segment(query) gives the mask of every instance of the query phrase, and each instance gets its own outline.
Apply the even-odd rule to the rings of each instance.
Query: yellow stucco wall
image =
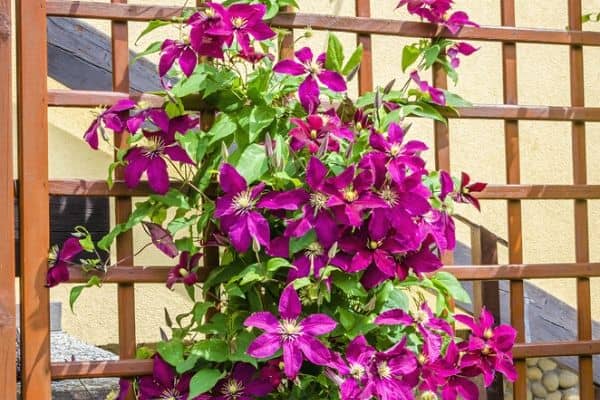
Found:
[[[90,120],[89,110],[51,109],[50,114],[50,178],[104,178],[111,155],[107,152],[90,152],[80,138]],[[525,262],[574,262],[573,207],[570,201],[531,201],[523,204],[524,248]],[[571,183],[571,159],[570,124],[561,122],[521,122],[521,159],[523,183]],[[494,183],[505,183],[503,124],[498,121],[470,121],[451,121],[452,170],[469,171],[476,179]],[[520,104],[569,105],[568,46],[520,45],[518,47]],[[116,287],[112,285],[84,292],[77,305],[75,315],[68,310],[68,285],[52,289],[52,299],[64,304],[63,326],[66,331],[93,343],[113,343],[117,341],[116,307]],[[481,50],[461,65],[461,80],[455,90],[474,103],[502,103],[501,46],[494,43],[479,43]],[[163,306],[167,306],[172,314],[189,309],[185,295],[177,291],[173,293],[158,285],[137,285],[136,294],[138,341],[154,341],[158,339],[158,328],[163,322]],[[517,25],[561,29],[567,25],[567,0],[523,0],[517,2]],[[398,38],[375,36],[373,40],[375,81],[382,86],[395,77],[402,83],[405,79],[400,71],[401,46],[411,41]],[[506,208],[503,201],[484,202],[482,214],[461,207],[460,212],[506,239]],[[473,19],[487,25],[500,24],[499,4],[498,0],[457,0],[457,7],[469,11]],[[600,78],[600,70],[597,66],[600,48],[586,48],[586,101],[588,106],[600,106],[600,91],[596,88]],[[342,15],[354,15],[354,0],[299,0],[302,11]],[[590,184],[600,184],[600,124],[588,124],[588,176]],[[592,261],[600,261],[600,205],[600,201],[591,201],[590,206],[590,236]],[[572,305],[576,304],[574,280],[555,280],[535,283]],[[399,11],[393,11],[396,0],[372,0],[373,17],[410,19]],[[418,120],[410,133],[432,143],[432,125]],[[598,282],[594,281],[592,293],[594,315],[600,320],[600,292]],[[136,264],[165,264],[165,260],[153,253],[137,257]],[[309,43],[318,48],[325,48],[325,33],[316,33]],[[600,10],[600,3],[596,0],[585,0],[584,10]],[[131,37],[135,38],[145,25],[133,22],[130,26]],[[134,47],[138,52],[158,36],[153,35]],[[468,230],[459,228],[459,239],[466,244],[469,240]],[[350,49],[355,40],[353,35],[343,33],[342,38]],[[94,21],[94,25],[108,33],[108,22]],[[164,0],[157,3],[181,5],[186,1]],[[129,3],[156,4],[157,0],[137,0]],[[506,253],[503,249],[500,260],[506,261]],[[599,24],[586,26],[590,29],[599,29]],[[61,87],[57,82],[50,82],[50,87]],[[299,45],[309,42],[303,39]]]

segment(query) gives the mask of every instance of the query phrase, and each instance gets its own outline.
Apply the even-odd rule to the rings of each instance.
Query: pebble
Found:
[[[559,386],[559,377],[557,373],[553,371],[544,373],[542,378],[542,382],[544,386],[549,392],[553,392],[557,390]]]
[[[536,366],[539,360],[539,358],[529,358],[525,360],[527,361],[526,362],[527,366],[532,367],[532,366]]]
[[[563,400],[580,400],[580,396],[577,388],[572,388],[563,392]]]
[[[546,398],[546,400],[561,400],[562,398],[562,392],[558,391],[554,391],[554,392],[549,393]]]
[[[527,368],[527,378],[530,380],[534,381],[538,381],[542,378],[543,374],[541,370],[537,367],[531,367]]]
[[[546,389],[542,383],[538,382],[533,382],[531,385],[531,390],[533,394],[537,397],[544,398],[546,397],[548,393]]]
[[[557,368],[557,363],[552,360],[548,358],[543,358],[538,361],[538,365],[541,369],[544,372],[551,371]]]
[[[577,385],[578,381],[578,375],[568,370],[562,370],[559,375],[559,381],[560,387],[564,389],[571,388]]]

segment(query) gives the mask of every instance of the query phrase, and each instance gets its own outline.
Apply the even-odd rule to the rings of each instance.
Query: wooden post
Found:
[[[22,395],[24,400],[49,400],[51,395],[50,356],[49,291],[45,286],[46,278],[49,241],[48,151],[47,86],[46,18],[46,0],[20,0],[16,2],[18,23],[17,39],[18,91],[19,197],[21,230],[20,235],[20,247],[22,270],[20,285],[21,301]]]
[[[3,89],[0,95],[0,218],[1,223],[0,230],[0,287],[0,387],[4,396],[8,399],[16,399],[16,318],[15,279],[14,220],[13,156],[12,151],[12,66],[10,60],[12,60],[11,0],[0,0],[0,59],[5,60],[0,66],[0,85]]]
[[[498,265],[498,246],[497,237],[487,229],[481,226],[471,226],[472,265]],[[501,318],[501,311],[499,281],[473,281],[473,312],[475,316],[479,315],[484,305],[488,311],[492,313],[496,322],[500,324]],[[497,376],[492,386],[483,391],[486,395],[487,400],[504,400],[502,376]]]
[[[364,94],[373,90],[373,71],[372,48],[372,42],[371,35],[367,34],[357,34],[357,44],[363,46],[363,57],[360,68],[358,72],[358,76],[359,94]],[[356,16],[368,18],[370,17],[370,0],[356,0]]]

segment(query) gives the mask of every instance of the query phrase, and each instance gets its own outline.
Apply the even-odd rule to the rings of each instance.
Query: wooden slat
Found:
[[[470,107],[456,108],[457,112],[442,109],[442,114],[448,118],[453,119],[457,118],[464,119],[509,119],[551,121],[579,121],[600,122],[600,107],[561,107],[539,106],[499,105],[476,104]],[[104,91],[50,89],[48,95],[49,105],[59,107],[95,107],[112,105],[121,100],[129,97],[127,93]],[[136,94],[131,97],[137,101],[144,101],[150,106],[160,107],[164,102],[164,98],[158,95],[146,94],[140,95]],[[373,85],[364,84],[363,90],[368,91]],[[198,107],[197,111],[203,111]]]
[[[443,267],[445,271],[449,272],[456,276],[458,280],[467,281],[508,280],[541,279],[564,278],[589,277],[600,277],[600,263],[560,263],[556,264],[515,264],[493,265],[453,265]]]
[[[70,362],[52,363],[51,370],[53,380],[115,377],[131,377],[148,375],[152,374],[153,366],[152,360],[123,360],[111,361]]]
[[[16,314],[15,281],[14,218],[13,172],[12,125],[12,67],[10,62],[2,62],[0,66],[0,85],[3,89],[0,95],[0,205],[0,221],[4,221],[0,227],[0,281],[0,387],[4,396],[8,399],[15,399],[17,395],[16,378]],[[0,0],[0,60],[12,60],[11,0]]]
[[[577,311],[578,341],[588,341],[592,339],[592,320],[590,279],[586,277],[579,277],[576,282],[577,294]],[[585,123],[581,121],[572,122],[572,147],[573,169],[573,183],[583,185],[587,184],[586,130]],[[576,253],[575,257],[577,262],[585,263],[589,261],[588,205],[586,200],[580,199],[575,201],[574,207],[575,249]],[[570,46],[570,76],[571,102],[572,106],[581,107],[585,106],[584,85],[584,71],[583,50],[582,46]],[[594,380],[593,361],[592,356],[584,353],[579,359],[579,371],[580,393],[582,398],[592,398],[594,394]],[[568,0],[569,28],[574,31],[582,31],[582,0]]]
[[[474,194],[481,200],[561,200],[584,199],[600,199],[600,185],[538,185],[513,184],[509,185],[489,185],[483,192]],[[136,189],[129,189],[123,181],[116,181],[111,189],[104,180],[51,180],[49,184],[49,191],[51,195],[80,196],[112,196],[116,197],[123,196],[143,197],[154,194],[144,180]],[[175,186],[181,183],[173,181],[170,185]]]
[[[586,356],[600,354],[600,340],[588,340],[584,341],[562,342],[526,343],[515,344],[513,351],[513,356],[518,362],[525,362],[525,358],[551,357],[574,356]],[[590,398],[581,396],[581,399],[593,399],[593,393]]]
[[[373,68],[372,45],[372,39],[370,34],[361,33],[357,35],[357,45],[363,45],[363,56],[359,71],[358,72],[358,82],[359,94],[364,94],[373,90]],[[371,12],[370,9],[370,0],[356,0],[355,7],[356,16],[365,19],[370,19]]]
[[[164,98],[160,96],[149,94],[138,95],[138,94],[130,96],[127,92],[94,91],[76,90],[51,89],[48,93],[48,98],[49,106],[66,107],[89,107],[108,106],[113,105],[120,100],[131,98],[137,101],[142,101],[148,103],[148,106],[159,107],[164,104]]]
[[[506,179],[508,184],[520,184],[520,176],[519,124],[517,120],[506,120],[505,125],[505,139]],[[516,44],[512,42],[505,42],[502,46],[503,87],[504,103],[518,105],[517,52]],[[507,205],[509,254],[509,262],[517,264],[523,262],[522,234],[522,219],[521,204],[519,200],[508,200]],[[512,280],[510,284],[511,325],[517,330],[516,343],[525,343],[525,319],[524,296],[524,280]],[[514,398],[523,399],[527,397],[526,364],[524,360],[516,360],[515,365],[519,377],[514,384]],[[515,23],[515,0],[501,0],[501,17],[502,25],[514,31]]]
[[[18,110],[20,199],[19,197],[21,227],[20,240],[20,258],[22,263],[21,296],[22,396],[24,400],[47,400],[51,399],[50,356],[49,292],[45,287],[49,241],[49,215],[47,183],[48,179],[48,140],[47,95],[46,19],[45,0],[16,1],[18,24],[17,46],[18,84]]]
[[[452,34],[446,30],[440,30],[437,26],[426,23],[385,19],[325,15],[302,13],[282,13],[271,20],[273,26],[290,29],[302,29],[308,26],[315,30],[328,30],[361,34],[370,34],[411,37],[419,38],[423,37],[430,38],[437,36],[465,40],[559,44],[567,45],[572,44],[579,44],[589,46],[600,46],[600,33],[588,31],[584,32],[561,30],[521,28],[514,28],[495,26],[484,26],[480,28],[465,27],[456,34]],[[56,16],[101,19],[107,19],[119,21],[150,21],[156,19],[168,19],[181,15],[182,8],[170,6],[121,5],[115,6],[104,3],[54,0],[47,1],[48,16]]]
[[[106,274],[100,273],[92,273],[102,278],[103,283],[115,283],[119,284],[130,283],[165,283],[171,267],[163,266],[147,266],[147,267],[127,265],[122,265],[111,267]],[[70,268],[70,282],[77,283],[87,282],[90,275],[83,272],[80,266],[74,266]]]

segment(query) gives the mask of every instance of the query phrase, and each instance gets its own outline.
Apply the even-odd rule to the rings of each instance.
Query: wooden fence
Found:
[[[589,263],[588,200],[600,198],[600,186],[586,185],[586,121],[600,121],[600,109],[584,106],[583,46],[600,46],[600,33],[581,31],[581,0],[568,0],[569,26],[567,30],[528,29],[515,28],[515,0],[499,0],[503,27],[465,28],[454,36],[444,31],[443,36],[465,39],[501,42],[503,51],[504,105],[478,105],[460,110],[460,118],[505,120],[506,185],[491,185],[479,197],[483,200],[505,200],[508,208],[509,264],[450,266],[444,267],[462,280],[485,281],[510,280],[511,322],[519,331],[514,353],[519,378],[514,388],[515,399],[526,399],[526,357],[579,356],[581,399],[593,399],[592,354],[600,354],[600,341],[592,340],[590,277],[600,277],[600,264]],[[49,290],[44,288],[49,238],[49,218],[48,199],[50,195],[97,196],[116,198],[116,223],[126,220],[131,211],[131,197],[148,195],[147,187],[128,191],[120,181],[110,191],[105,182],[76,180],[48,181],[48,133],[47,111],[49,106],[92,107],[109,104],[129,96],[128,21],[147,21],[179,15],[182,10],[175,7],[127,5],[125,0],[113,0],[109,3],[76,1],[16,0],[18,85],[18,140],[19,202],[21,223],[20,258],[22,264],[20,292],[22,348],[22,396],[27,400],[51,399],[51,380],[99,377],[135,376],[151,373],[151,361],[134,359],[136,346],[134,303],[134,283],[164,283],[168,267],[140,269],[130,265],[120,265],[109,272],[106,282],[118,284],[120,361],[50,363],[49,338]],[[15,323],[13,221],[12,209],[13,199],[13,175],[11,159],[11,65],[11,28],[10,0],[0,0],[0,69],[0,205],[0,310],[0,386],[6,399],[15,398]],[[113,92],[47,90],[46,20],[47,16],[102,19],[111,21],[113,57]],[[521,201],[550,199],[572,200],[575,205],[576,262],[563,264],[523,264]],[[520,185],[519,120],[570,121],[572,125],[573,185]],[[577,278],[578,336],[576,341],[556,343],[525,343],[524,279]],[[538,43],[570,46],[571,105],[563,107],[518,106],[516,43]],[[355,33],[365,49],[363,66],[359,74],[360,92],[373,90],[371,35],[430,37],[437,34],[437,28],[425,23],[396,21],[370,18],[370,0],[356,0],[356,18],[287,13],[274,18],[273,24],[282,28],[305,28]],[[450,169],[450,132],[446,125],[435,123],[435,159],[437,168]],[[130,231],[117,239],[117,259],[130,259],[133,254],[133,239]],[[433,73],[436,86],[445,87],[448,80],[443,70],[438,67]],[[284,55],[290,55],[294,46],[290,36],[285,42]],[[207,257],[212,266],[219,262],[217,252]],[[72,281],[82,282],[84,277],[73,270]],[[119,134],[115,140],[121,144],[127,137]],[[445,262],[451,263],[452,255],[445,255]],[[491,259],[480,252],[479,260]],[[208,115],[203,121],[211,123]]]

